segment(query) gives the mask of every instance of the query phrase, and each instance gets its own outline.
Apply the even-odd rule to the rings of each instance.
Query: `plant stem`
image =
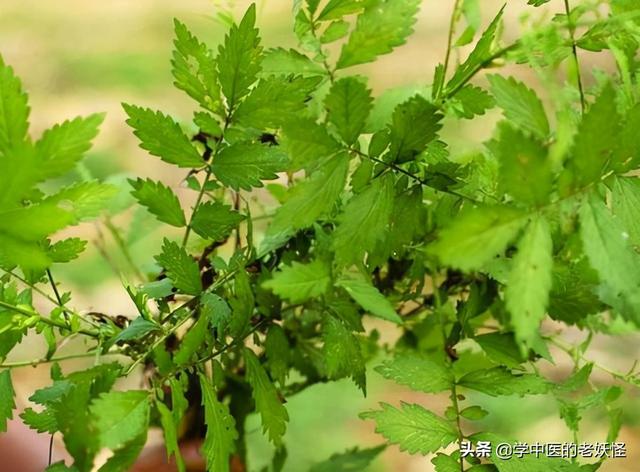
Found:
[[[73,354],[64,356],[54,357],[50,359],[40,359],[28,361],[24,361],[10,362],[0,364],[0,368],[9,368],[7,369],[40,365],[41,364],[53,363],[61,361],[93,357],[95,353],[94,351],[87,352],[78,354]],[[120,355],[122,353],[116,352],[102,354],[105,355]]]
[[[64,307],[62,300],[50,269],[47,269],[46,272],[49,282],[53,290],[58,305],[62,308],[64,316],[68,323],[70,322],[69,318],[69,314]]]
[[[568,0],[564,0],[564,5],[571,42],[572,48],[572,54],[576,71],[576,78],[580,96],[581,110],[584,115],[586,104],[580,66],[577,51],[577,46],[575,38],[575,33],[576,27],[571,17],[571,8]]]
[[[459,14],[460,4],[460,0],[455,0],[450,19],[448,34],[447,45],[443,68],[443,80],[446,80],[446,74],[447,74],[450,62],[450,59],[453,47],[453,39],[455,32],[455,27],[458,20]]]
[[[133,271],[136,277],[143,283],[146,279],[139,269],[135,263],[127,245],[117,229],[108,216],[104,222],[106,227],[119,248],[128,264]]]
[[[62,323],[43,317],[39,314],[10,304],[0,300],[0,307],[1,307],[19,314],[30,318],[34,316],[38,317],[40,322],[47,324],[54,327],[59,328],[63,330],[71,331],[71,329],[66,323]],[[97,338],[100,336],[96,332],[83,329],[80,329],[76,332],[92,337]]]

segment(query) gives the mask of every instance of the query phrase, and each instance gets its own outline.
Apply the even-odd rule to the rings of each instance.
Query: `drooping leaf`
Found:
[[[450,423],[417,404],[410,404],[402,402],[400,410],[386,403],[381,403],[382,410],[366,411],[359,416],[364,419],[373,419],[376,423],[376,432],[381,434],[392,444],[397,444],[401,450],[413,454],[419,453],[423,454],[432,453],[446,446],[457,439],[457,432]]]
[[[179,472],[185,472],[186,468],[178,443],[178,428],[179,424],[175,421],[171,411],[165,404],[157,400],[156,405],[159,415],[160,423],[163,429],[165,446],[169,457],[173,454]]]
[[[256,409],[262,419],[263,431],[268,434],[270,440],[277,446],[281,444],[289,417],[286,409],[280,400],[276,389],[266,373],[257,356],[249,349],[245,348],[243,351],[243,356],[245,360],[247,372],[247,379],[252,389],[252,394],[256,405]]]
[[[488,76],[491,87],[491,91],[494,96],[499,107],[502,108],[505,118],[511,123],[525,132],[533,135],[543,141],[547,139],[549,135],[549,125],[543,104],[537,94],[523,83],[512,77],[508,78],[495,74]]]
[[[259,144],[247,143],[237,143],[226,148],[216,156],[211,166],[213,173],[223,184],[236,190],[240,189],[251,190],[252,187],[262,187],[262,180],[276,179],[278,172],[285,170],[287,165],[287,155],[277,147]]]
[[[350,296],[363,308],[372,315],[386,320],[401,324],[402,320],[393,307],[390,301],[371,284],[363,280],[357,279],[342,279],[335,284],[345,289]]]
[[[506,306],[511,314],[511,321],[518,340],[530,346],[537,336],[540,323],[545,316],[552,282],[553,247],[549,225],[544,216],[536,217],[530,224],[518,245],[518,252],[514,258],[505,293]]]
[[[302,264],[294,261],[291,266],[286,266],[280,271],[275,273],[273,278],[263,283],[263,286],[271,290],[283,299],[287,299],[292,303],[296,304],[304,302],[312,298],[323,295],[329,287],[331,280],[330,268],[326,262],[319,259],[317,259],[307,264]]]
[[[224,339],[230,322],[231,314],[231,309],[225,300],[213,293],[204,293],[201,297],[201,314],[208,319],[210,325],[217,330],[217,335],[218,339]]]
[[[272,378],[278,382],[282,386],[284,385],[289,371],[289,366],[291,359],[291,348],[285,332],[283,328],[276,324],[272,324],[268,330],[265,342],[265,352],[267,359],[267,367]]]
[[[134,133],[139,139],[141,148],[169,163],[185,168],[200,167],[204,166],[204,161],[178,124],[170,117],[158,111],[154,112],[150,109],[126,104],[122,105],[129,118],[126,122],[134,129]]]
[[[510,207],[502,206],[481,206],[463,212],[451,223],[442,230],[437,241],[427,249],[429,253],[437,255],[442,263],[465,270],[473,270],[478,269],[492,258],[504,250],[508,243],[514,238],[526,221],[520,212]]]
[[[379,373],[386,378],[399,384],[408,386],[413,390],[429,393],[435,393],[450,389],[453,382],[453,375],[451,369],[440,360],[435,359],[416,353],[408,352],[397,355],[393,360],[386,361],[375,369]]]
[[[328,114],[328,120],[335,126],[343,140],[347,145],[351,145],[356,142],[365,125],[372,107],[373,99],[370,91],[362,81],[352,77],[348,77],[339,80],[334,83],[325,100],[325,104]]]
[[[235,443],[238,437],[234,418],[230,413],[227,405],[218,400],[217,394],[209,380],[204,375],[200,375],[200,384],[205,412],[205,422],[207,426],[207,433],[202,448],[202,452],[206,460],[208,470],[212,472],[229,472],[230,456],[235,450]]]
[[[168,277],[173,283],[174,287],[186,294],[193,295],[198,295],[202,290],[202,285],[198,265],[189,255],[184,248],[182,248],[176,243],[165,238],[162,249],[162,253],[154,258],[165,269]]]
[[[379,55],[388,54],[395,48],[405,43],[408,36],[412,33],[421,0],[375,0],[365,3],[365,9],[358,17],[355,29],[342,49],[337,64],[338,69],[374,61]]]
[[[150,179],[144,180],[139,178],[135,180],[129,180],[129,182],[134,189],[131,193],[137,199],[140,204],[144,206],[161,221],[176,227],[182,227],[186,225],[185,216],[177,196],[169,187],[165,186],[160,182],[155,182]]]
[[[233,110],[240,99],[247,94],[251,85],[256,81],[261,68],[261,57],[262,49],[260,45],[259,30],[255,28],[256,14],[256,7],[253,3],[248,9],[240,23],[233,26],[225,38],[224,42],[219,48],[219,53],[216,61],[218,70],[219,81],[229,109]]]
[[[231,207],[218,202],[206,202],[200,204],[197,208],[192,220],[191,225],[194,231],[204,238],[214,241],[222,241],[237,227],[239,223],[245,219],[245,216],[231,209]]]

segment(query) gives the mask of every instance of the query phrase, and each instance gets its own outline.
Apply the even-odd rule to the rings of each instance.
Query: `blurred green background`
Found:
[[[36,135],[57,121],[102,110],[108,114],[101,133],[80,174],[124,184],[126,177],[135,175],[160,179],[175,189],[187,206],[193,196],[180,184],[184,177],[140,149],[130,130],[125,124],[121,101],[161,109],[187,122],[194,108],[184,94],[173,88],[170,67],[174,16],[180,19],[213,46],[220,42],[226,28],[219,12],[239,18],[249,1],[173,0],[0,0],[0,52],[22,79],[30,95],[32,132]],[[368,397],[364,399],[354,385],[347,381],[319,385],[291,399],[287,405],[291,419],[286,441],[289,445],[288,471],[301,471],[333,454],[358,445],[373,446],[383,442],[373,431],[372,424],[358,420],[357,413],[384,401],[397,404],[401,400],[422,403],[440,413],[446,405],[446,397],[418,395],[383,380],[371,371]],[[83,310],[99,309],[110,314],[130,314],[134,311],[117,275],[122,272],[135,281],[134,275],[116,249],[117,240],[105,225],[86,224],[73,231],[94,242],[80,259],[55,271],[64,289],[74,291],[74,306]],[[370,84],[377,95],[389,87],[430,84],[434,68],[443,57],[452,0],[425,0],[416,29],[409,43],[374,64],[357,68],[370,77]],[[482,424],[525,441],[571,441],[570,434],[558,416],[557,407],[551,397],[501,398],[477,397],[492,413]],[[143,271],[152,269],[152,258],[161,236],[151,218],[142,211],[129,211],[115,217],[112,224],[121,229],[117,234],[130,245],[131,257]],[[263,42],[267,46],[295,46],[289,0],[266,0],[258,3]],[[601,471],[640,471],[640,403],[637,389],[628,391],[621,440],[627,443],[629,459],[606,463]],[[588,356],[602,364],[625,372],[638,356],[638,335],[614,338],[599,337]],[[448,124],[442,133],[458,154],[478,149],[488,136],[499,115],[493,111],[472,125],[463,121]],[[409,456],[390,446],[369,470],[408,472],[433,470],[429,457]],[[249,432],[252,471],[270,462],[272,451],[261,435],[258,422],[252,419]],[[47,382],[46,368],[25,368],[17,372],[16,383],[24,408],[29,392]],[[609,424],[596,412],[584,419],[582,441],[603,441]],[[519,19],[526,10],[526,0],[510,0],[507,5],[505,34],[509,39],[518,36]],[[557,366],[543,365],[543,371],[561,378],[569,374],[571,364],[564,354],[554,352]],[[45,349],[32,339],[22,344],[12,359],[30,359]],[[503,4],[498,0],[482,0],[483,20],[486,24]],[[607,67],[607,60],[597,55],[583,55],[584,68]],[[562,10],[562,0],[552,0],[541,16]],[[535,86],[535,76],[513,67],[510,72],[526,78]],[[569,329],[568,340],[583,339],[584,333]],[[596,370],[595,382],[609,383],[609,377]],[[124,185],[118,202],[124,207],[129,199]],[[96,247],[102,245],[111,256],[106,259]],[[395,333],[383,332],[383,339],[393,340]],[[377,325],[378,329],[389,330],[388,325]]]

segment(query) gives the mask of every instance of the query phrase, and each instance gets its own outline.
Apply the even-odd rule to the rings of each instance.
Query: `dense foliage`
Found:
[[[640,193],[640,113],[637,52],[640,39],[640,8],[635,0],[585,1],[541,22],[532,18],[517,42],[503,44],[501,10],[482,32],[479,0],[454,1],[448,47],[429,87],[394,89],[374,98],[365,77],[350,74],[351,67],[367,63],[405,43],[412,31],[421,0],[296,0],[293,12],[300,49],[263,49],[253,5],[213,51],[177,20],[172,64],[175,84],[196,102],[192,123],[181,123],[160,111],[124,103],[129,125],[145,150],[182,171],[196,201],[188,212],[169,186],[143,177],[128,181],[133,197],[162,223],[182,230],[182,238],[167,237],[155,256],[157,267],[144,284],[124,287],[139,311],[127,318],[75,311],[69,293],[59,293],[52,271],[78,257],[87,243],[79,238],[58,238],[60,230],[101,214],[118,189],[87,180],[60,189],[55,179],[70,172],[90,147],[103,116],[77,118],[52,127],[35,141],[28,135],[28,100],[11,68],[0,61],[0,323],[0,361],[31,331],[43,337],[49,348],[44,358],[3,364],[0,374],[0,427],[4,430],[14,408],[11,368],[51,362],[51,386],[37,391],[29,399],[40,408],[24,410],[20,418],[35,431],[61,434],[74,464],[53,464],[48,471],[90,471],[101,448],[114,452],[100,471],[127,471],[143,448],[150,426],[162,427],[167,451],[185,471],[179,447],[184,438],[200,437],[208,471],[246,470],[245,419],[254,411],[260,415],[264,433],[274,445],[273,471],[280,471],[286,462],[285,432],[289,418],[284,399],[315,384],[348,377],[366,395],[366,363],[382,352],[390,353],[376,371],[384,377],[423,393],[449,392],[450,404],[442,416],[420,404],[383,405],[362,415],[390,443],[411,454],[430,454],[438,471],[595,471],[603,460],[590,465],[545,457],[484,461],[460,456],[461,442],[516,440],[475,426],[488,412],[471,401],[473,391],[493,396],[550,394],[557,399],[559,413],[578,441],[581,416],[588,409],[601,408],[611,419],[608,441],[614,441],[621,426],[620,385],[598,386],[589,380],[594,364],[585,360],[591,338],[575,346],[563,340],[561,326],[575,326],[593,333],[633,333],[640,324]],[[443,127],[476,118],[495,106],[505,115],[486,145],[471,154],[455,156],[439,134]],[[64,339],[83,336],[96,365],[86,370],[69,372],[56,352]],[[347,451],[311,468],[315,471],[362,470],[383,448]],[[575,361],[573,375],[559,382],[540,375],[538,363],[551,360],[550,344],[567,351]],[[578,58],[582,51],[609,51],[616,72],[593,71],[593,86],[586,87]],[[545,105],[528,85],[495,69],[508,62],[538,74],[554,106]],[[144,370],[144,389],[127,391],[113,390],[116,380]],[[640,384],[638,371],[608,372],[617,383]],[[46,298],[55,307],[48,313],[34,309],[33,295]],[[397,342],[384,346],[377,331],[398,331]],[[487,88],[470,83],[488,67]],[[554,331],[539,328],[547,318],[554,320]],[[532,12],[547,1],[529,0]]]

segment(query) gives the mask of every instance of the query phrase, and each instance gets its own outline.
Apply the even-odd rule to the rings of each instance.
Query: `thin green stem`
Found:
[[[210,167],[208,167],[206,172],[205,177],[197,197],[189,222],[188,222],[182,242],[182,247],[186,247],[192,228],[193,220],[198,208],[202,201],[205,193],[206,185],[210,177],[211,177],[212,171]]]
[[[581,110],[584,115],[586,104],[580,66],[577,49],[577,44],[575,38],[575,34],[576,26],[571,17],[571,8],[568,0],[564,0],[564,4],[565,10],[572,48],[572,53],[576,74],[576,80],[580,95]]]
[[[48,359],[45,358],[28,361],[7,362],[0,364],[0,368],[6,368],[8,369],[25,367],[58,362],[76,359],[89,358],[94,356],[95,352],[92,351],[81,353],[55,357]],[[111,352],[109,353],[105,353],[102,355],[122,355],[118,352]]]
[[[58,290],[57,286],[50,269],[46,270],[47,277],[52,288],[58,305],[62,308],[63,313],[68,324],[70,322],[69,318],[70,318],[69,314],[65,308]]]
[[[443,80],[446,80],[446,77],[450,63],[450,59],[453,47],[453,39],[455,32],[455,27],[459,17],[460,4],[460,0],[455,0],[450,19],[449,26],[447,43],[447,47],[445,56],[443,68]]]
[[[108,216],[104,221],[105,225],[128,264],[137,278],[143,283],[146,279],[142,273],[133,260],[133,258],[126,243],[120,234],[119,230],[112,222]]]
[[[39,318],[38,321],[51,326],[65,330],[70,331],[71,329],[67,324],[55,321],[48,318],[44,318],[39,314],[33,311],[30,311],[10,304],[0,300],[0,307],[7,309],[23,316],[31,318],[35,316]],[[80,329],[76,332],[92,337],[97,338],[100,336],[96,332],[83,329]]]

